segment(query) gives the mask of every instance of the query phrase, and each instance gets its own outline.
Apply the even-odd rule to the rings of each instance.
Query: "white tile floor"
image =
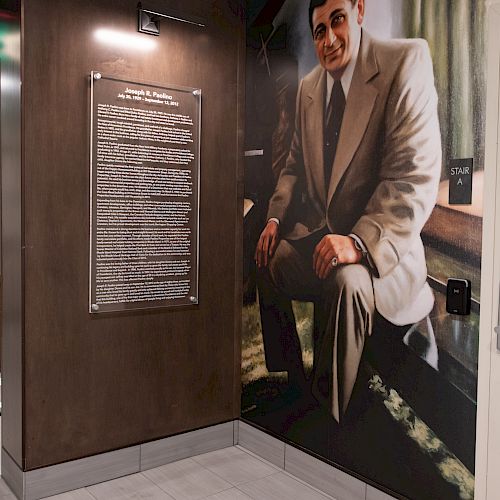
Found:
[[[332,498],[240,447],[234,446],[176,462],[136,474],[51,497],[54,500],[137,500],[141,499],[158,500],[316,500],[324,500]],[[14,496],[9,490],[4,481],[0,479],[0,500],[15,500]]]

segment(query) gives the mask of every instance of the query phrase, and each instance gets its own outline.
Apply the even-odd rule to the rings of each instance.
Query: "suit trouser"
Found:
[[[308,238],[298,241],[281,240],[267,267],[258,272],[258,286],[266,364],[269,371],[287,371],[291,374],[303,373],[302,353],[290,299],[311,300],[315,302],[315,314],[320,314],[321,334],[314,339],[314,366],[312,390],[317,400],[326,406],[336,420],[340,421],[347,408],[355,383],[366,336],[371,334],[375,306],[371,274],[365,266],[358,264],[340,266],[334,269],[325,280],[320,280],[314,273],[312,256],[317,239]]]

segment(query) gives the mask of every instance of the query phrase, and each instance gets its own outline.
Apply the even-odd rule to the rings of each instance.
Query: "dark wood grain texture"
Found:
[[[150,0],[146,8],[159,11],[168,7],[207,19],[206,29],[162,20],[160,37],[152,38],[158,47],[150,52],[106,46],[94,38],[96,28],[110,28],[130,34],[136,34],[136,2],[131,0],[24,0],[24,98],[25,294],[25,457],[28,470],[163,437],[233,419],[237,415],[235,385],[239,387],[239,357],[236,352],[235,327],[236,268],[240,266],[237,244],[239,208],[237,190],[243,80],[238,79],[239,49],[243,36],[242,21],[233,2],[196,0],[182,2]],[[202,88],[202,122],[200,183],[200,256],[199,305],[194,307],[90,316],[88,311],[89,185],[89,75],[91,70],[128,79]]]
[[[465,259],[464,260],[480,267],[481,255],[482,227],[482,218],[477,216],[460,211],[437,205],[434,209],[422,232],[422,237],[425,244],[433,246],[439,250],[445,250],[451,255]]]

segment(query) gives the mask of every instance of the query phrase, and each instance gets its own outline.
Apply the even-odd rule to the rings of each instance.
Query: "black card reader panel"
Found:
[[[447,284],[447,294],[446,309],[448,313],[459,315],[469,315],[471,308],[471,284],[469,280],[456,278],[449,278]]]

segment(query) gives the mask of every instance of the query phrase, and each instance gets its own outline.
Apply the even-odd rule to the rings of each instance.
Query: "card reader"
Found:
[[[469,315],[471,308],[471,283],[468,279],[449,278],[447,284],[447,294],[446,309],[448,313],[459,315]]]

